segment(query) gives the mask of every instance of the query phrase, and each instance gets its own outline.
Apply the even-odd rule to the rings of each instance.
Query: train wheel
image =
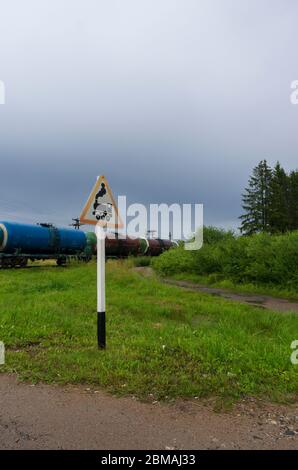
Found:
[[[17,258],[11,258],[10,262],[10,266],[8,267],[15,268],[19,263],[19,259]]]
[[[11,261],[11,259],[9,258],[4,258],[2,261],[2,267],[5,268],[9,268],[13,267]]]
[[[66,264],[66,258],[58,258],[56,262],[58,266],[61,266]]]
[[[19,262],[19,266],[22,267],[26,267],[28,263],[28,259],[26,258],[21,258]]]

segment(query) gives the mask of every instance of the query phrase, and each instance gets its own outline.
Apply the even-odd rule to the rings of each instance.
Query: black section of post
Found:
[[[106,321],[105,312],[98,312],[97,319],[97,332],[98,344],[98,348],[103,349],[105,349],[106,345]]]

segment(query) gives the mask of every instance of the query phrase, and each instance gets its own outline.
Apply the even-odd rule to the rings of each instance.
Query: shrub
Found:
[[[171,275],[185,273],[199,275],[210,275],[214,278],[223,278],[238,282],[268,283],[278,285],[295,286],[298,280],[298,231],[280,235],[270,235],[266,233],[262,233],[249,236],[235,236],[232,232],[228,232],[207,226],[204,230],[204,244],[201,250],[195,251],[187,251],[181,246],[163,254],[153,262],[154,268],[162,275]]]

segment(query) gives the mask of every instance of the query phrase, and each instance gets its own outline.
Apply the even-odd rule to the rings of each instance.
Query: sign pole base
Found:
[[[106,317],[105,312],[98,312],[97,315],[97,330],[98,348],[101,349],[105,349],[106,345]]]

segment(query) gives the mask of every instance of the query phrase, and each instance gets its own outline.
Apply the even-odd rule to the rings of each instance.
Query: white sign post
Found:
[[[114,199],[109,186],[104,176],[98,177],[95,185],[81,214],[80,219],[80,223],[95,225],[95,232],[97,239],[97,333],[98,347],[104,349],[106,345],[106,312],[105,289],[105,247],[106,227],[117,229],[123,227],[123,225]]]
[[[106,344],[106,323],[105,312],[106,308],[105,295],[105,235],[105,229],[101,225],[97,224],[95,228],[95,231],[97,239],[97,330],[98,348],[105,348]]]

